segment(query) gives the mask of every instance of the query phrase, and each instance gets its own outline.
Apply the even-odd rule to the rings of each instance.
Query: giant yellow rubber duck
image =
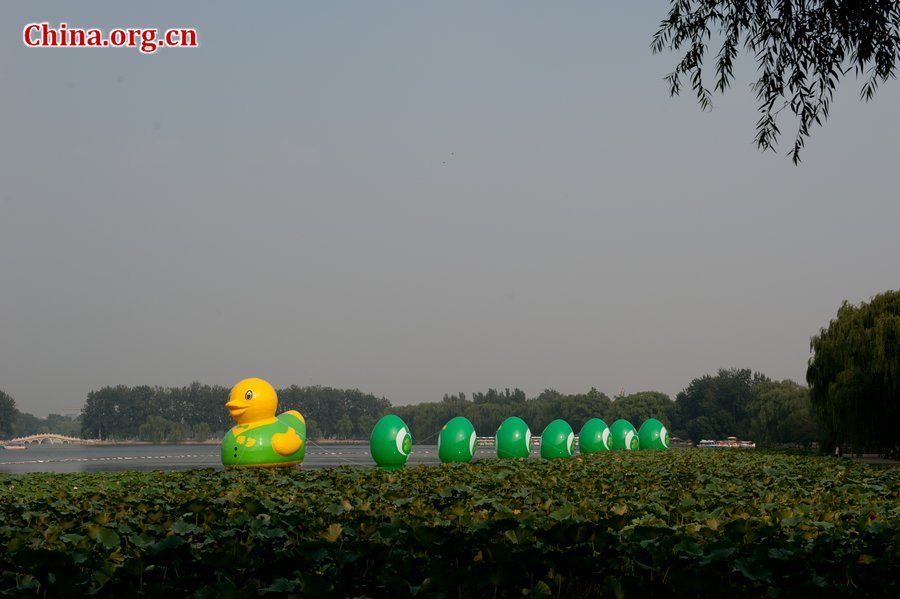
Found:
[[[226,407],[237,424],[225,435],[221,445],[221,460],[226,467],[287,467],[299,464],[305,458],[306,438],[306,427],[304,418],[299,412],[292,410],[276,416],[277,404],[277,395],[274,389],[267,381],[257,378],[248,378],[237,383],[232,389]]]

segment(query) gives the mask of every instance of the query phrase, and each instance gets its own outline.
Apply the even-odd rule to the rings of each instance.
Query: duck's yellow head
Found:
[[[277,409],[277,395],[274,388],[266,381],[258,378],[248,378],[237,383],[232,389],[226,406],[234,420],[239,424],[247,424],[273,418]]]

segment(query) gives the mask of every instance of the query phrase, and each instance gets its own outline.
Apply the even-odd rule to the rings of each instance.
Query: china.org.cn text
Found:
[[[67,23],[60,23],[54,28],[48,22],[30,23],[23,28],[23,42],[27,47],[44,48],[88,48],[129,47],[138,48],[142,53],[151,54],[164,47],[183,48],[199,47],[198,37],[196,28],[174,28],[162,30],[155,28],[115,28],[106,32],[98,28],[81,28],[69,27]]]

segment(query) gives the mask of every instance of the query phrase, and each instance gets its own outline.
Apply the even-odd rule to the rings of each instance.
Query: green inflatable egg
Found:
[[[579,434],[579,441],[580,453],[584,454],[593,453],[610,450],[610,430],[606,423],[602,420],[597,418],[592,418],[585,423]]]
[[[618,419],[611,425],[610,430],[611,448],[615,450],[636,450],[640,448],[638,433],[631,423],[623,419]]]
[[[496,445],[498,458],[526,458],[530,455],[531,449],[532,435],[530,430],[526,423],[520,418],[514,416],[506,419],[499,427],[496,434]]]
[[[474,455],[477,439],[474,427],[469,420],[462,416],[458,416],[448,421],[439,433],[438,442],[438,448],[439,458],[442,463],[455,462],[469,462]]]
[[[641,426],[639,430],[639,441],[640,449],[652,449],[663,450],[669,448],[669,434],[663,423],[656,419],[652,418],[645,421]]]
[[[408,427],[400,417],[392,414],[383,417],[373,429],[370,439],[370,449],[372,457],[378,466],[386,470],[394,470],[401,469],[405,464],[412,449],[411,434]]]
[[[548,424],[541,436],[541,457],[545,459],[566,458],[571,457],[574,452],[574,432],[570,425],[564,420],[558,419]]]

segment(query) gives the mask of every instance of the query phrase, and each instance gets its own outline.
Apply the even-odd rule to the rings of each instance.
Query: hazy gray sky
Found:
[[[897,189],[900,85],[892,80],[869,105],[858,102],[859,81],[842,87],[825,129],[816,130],[799,169],[786,158],[797,124],[786,119],[780,153],[759,154],[752,142],[757,113],[749,85],[754,66],[744,62],[733,89],[704,114],[690,96],[672,100],[662,79],[678,57],[650,55],[649,41],[666,11],[667,2],[389,2],[145,3],[2,2],[0,11],[0,387],[32,414],[80,410],[89,391],[108,385],[232,384],[245,376],[264,376],[277,387],[293,384],[359,388],[400,404],[439,400],[444,393],[519,386],[531,396],[548,387],[564,392],[660,390],[673,396],[694,378],[728,366],[804,382],[810,337],[830,321],[843,299],[858,302],[900,285],[900,193]],[[142,54],[136,49],[29,49],[21,42],[24,25],[44,21],[82,27],[197,27],[202,47]]]

